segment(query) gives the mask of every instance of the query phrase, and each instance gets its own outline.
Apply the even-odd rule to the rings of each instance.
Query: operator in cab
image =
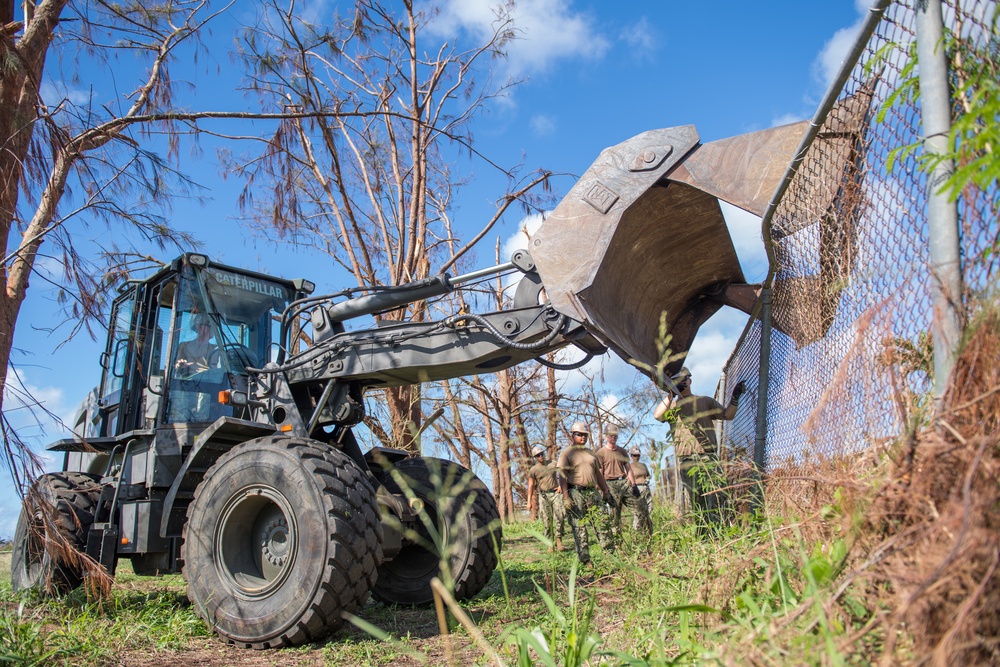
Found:
[[[204,314],[198,314],[193,317],[192,328],[196,335],[194,339],[179,344],[176,364],[178,375],[182,377],[189,377],[195,374],[209,369],[218,358],[218,347],[214,340],[213,330],[208,315]]]

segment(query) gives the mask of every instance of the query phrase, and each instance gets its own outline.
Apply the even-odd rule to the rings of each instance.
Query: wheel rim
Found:
[[[248,599],[266,597],[285,582],[294,566],[297,542],[297,525],[289,503],[281,493],[270,487],[256,485],[242,489],[230,499],[220,516],[216,527],[215,548],[219,556],[216,563],[221,579],[234,595]]]

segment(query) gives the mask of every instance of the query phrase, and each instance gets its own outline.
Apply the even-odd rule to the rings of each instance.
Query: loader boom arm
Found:
[[[746,283],[719,201],[724,201],[761,216],[807,127],[804,122],[702,144],[693,125],[649,131],[604,150],[533,236],[526,251],[517,252],[509,264],[455,278],[443,275],[337,302],[311,302],[315,347],[261,371],[256,400],[283,403],[278,415],[299,414],[294,426],[312,436],[316,426],[335,425],[348,427],[364,418],[362,394],[369,387],[388,387],[498,371],[573,343],[590,355],[612,350],[660,385],[669,387],[668,376],[679,369],[700,327],[725,304],[753,314],[760,288]],[[397,324],[359,331],[347,331],[344,320],[385,311],[451,291],[462,283],[513,267],[524,273],[511,308],[480,315],[458,314],[437,322]],[[828,170],[832,182],[817,197],[819,210],[831,204],[843,170],[838,159]],[[795,337],[795,328],[777,320],[775,326]]]
[[[317,427],[350,427],[364,418],[363,393],[370,388],[384,388],[500,371],[574,343],[589,357],[608,351],[582,324],[555,310],[544,298],[544,288],[528,252],[518,251],[509,263],[453,278],[444,274],[398,287],[381,288],[371,294],[335,302],[319,297],[306,300],[314,333],[313,345],[301,353],[279,358],[277,363],[254,370],[254,404],[272,418],[276,415],[288,421],[292,429],[315,438]],[[501,310],[478,314],[464,313],[429,322],[404,322],[357,330],[346,330],[344,321],[397,308],[416,301],[442,295],[474,280],[511,270],[522,273],[511,306]],[[293,303],[281,327],[287,331],[301,306]]]

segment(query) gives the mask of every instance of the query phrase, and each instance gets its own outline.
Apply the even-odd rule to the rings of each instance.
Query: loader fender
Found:
[[[275,433],[275,426],[229,417],[221,417],[196,437],[193,445],[166,495],[160,525],[160,537],[180,537],[187,511],[195,489],[202,480],[205,474],[218,458],[235,446],[252,439]]]

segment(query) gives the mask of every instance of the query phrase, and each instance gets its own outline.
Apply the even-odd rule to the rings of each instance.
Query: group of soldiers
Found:
[[[533,518],[538,513],[555,548],[562,551],[566,521],[570,525],[578,558],[583,563],[590,563],[588,525],[592,525],[602,547],[612,552],[620,534],[622,509],[627,507],[634,516],[633,525],[642,535],[651,536],[652,526],[649,514],[651,499],[649,486],[650,474],[648,467],[640,461],[641,451],[635,446],[628,452],[617,444],[618,428],[613,423],[605,427],[605,443],[595,451],[586,447],[591,433],[586,423],[579,421],[572,424],[570,431],[572,442],[560,454],[556,462],[548,460],[544,446],[536,445],[531,450],[536,463],[528,470],[528,502]]]
[[[590,563],[588,524],[593,526],[599,542],[606,550],[613,551],[620,532],[622,508],[628,508],[634,515],[633,527],[647,537],[652,535],[650,477],[649,468],[640,461],[641,451],[635,446],[628,452],[617,444],[619,432],[615,424],[604,427],[605,441],[601,447],[592,450],[586,447],[591,434],[586,423],[577,420],[570,428],[571,444],[560,453],[556,462],[547,460],[545,447],[536,444],[531,451],[536,463],[528,470],[528,505],[533,517],[539,513],[555,549],[562,551],[566,520],[570,523],[578,559],[583,563]],[[694,395],[691,391],[692,375],[686,367],[671,377],[678,393],[666,396],[654,407],[653,416],[658,421],[670,423],[680,478],[688,493],[703,532],[722,522],[727,507],[727,493],[713,472],[719,469],[719,449],[714,424],[714,420],[732,420],[736,415],[739,399],[747,388],[743,382],[735,383],[728,405],[724,406],[712,397]]]

